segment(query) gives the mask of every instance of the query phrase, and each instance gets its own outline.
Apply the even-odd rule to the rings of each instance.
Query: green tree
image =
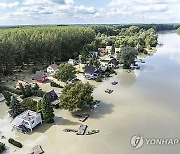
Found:
[[[93,96],[92,95],[93,91],[93,87],[88,83],[77,82],[72,84],[67,84],[64,88],[60,97],[60,106],[67,110],[73,112],[71,111],[79,110],[83,109],[83,108],[86,104],[90,104],[93,100]]]
[[[7,91],[3,91],[2,93],[6,101],[6,105],[9,106],[11,101],[11,98],[12,94],[11,93]]]
[[[37,101],[34,100],[30,98],[27,98],[23,99],[23,101],[21,103],[22,108],[24,111],[27,110],[37,111]]]
[[[74,78],[76,73],[76,70],[71,64],[65,63],[61,64],[60,63],[59,69],[56,73],[54,77],[57,79],[59,79],[64,82],[70,79],[73,79]]]
[[[26,91],[23,85],[21,84],[23,83],[19,83],[19,86],[22,93],[23,97],[26,97]]]
[[[137,53],[138,54],[136,49],[131,47],[126,47],[122,48],[120,55],[119,53],[119,58],[117,58],[121,61],[119,62],[123,64],[123,68],[128,69],[129,69],[131,65],[137,57]]]
[[[114,55],[115,53],[115,47],[113,43],[111,50],[111,55]]]
[[[48,100],[47,95],[46,93],[43,97],[43,99],[41,103],[41,110],[43,118],[43,120],[47,123],[53,123],[54,122],[54,118],[55,116],[53,112],[54,112],[53,107],[50,101]]]
[[[10,114],[12,118],[14,118],[18,115],[22,113],[23,111],[22,107],[19,101],[19,99],[18,101],[14,95],[12,95],[11,98],[11,100],[9,108],[10,110],[9,109],[9,114]]]

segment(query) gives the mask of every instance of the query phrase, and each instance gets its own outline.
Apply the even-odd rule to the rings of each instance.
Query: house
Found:
[[[84,76],[89,79],[94,79],[98,77],[98,75],[99,77],[101,73],[100,73],[96,67],[92,66],[85,66],[84,69]]]
[[[48,66],[47,69],[47,73],[51,74],[49,75],[54,75],[58,69],[58,65],[56,64],[52,64]]]
[[[111,54],[112,46],[106,46],[106,51],[107,49],[108,54]]]
[[[73,66],[77,64],[77,61],[74,59],[69,59],[68,62],[69,64],[73,65]]]
[[[91,58],[97,58],[98,56],[98,52],[94,51],[90,51],[89,53]]]
[[[0,93],[0,102],[4,100],[5,100],[5,99],[2,93]]]
[[[41,82],[42,83],[46,81],[48,79],[46,74],[41,71],[36,71],[36,73],[34,75],[34,80],[37,82]]]
[[[108,66],[108,63],[104,62],[101,61],[100,63],[100,67],[103,72],[105,72]]]
[[[23,87],[26,88],[27,86],[31,86],[30,83],[29,83],[26,81],[18,80],[15,86],[16,89],[20,89],[20,85],[21,83]]]
[[[121,48],[115,48],[115,52],[116,54],[121,52]]]
[[[104,48],[98,48],[98,52],[100,56],[103,56],[109,52],[107,51],[106,47],[102,47]]]
[[[110,60],[108,64],[109,67],[113,67],[116,68],[117,67],[119,63],[116,58],[114,58]]]
[[[41,114],[30,110],[27,110],[25,111],[19,115],[15,117],[15,118],[12,122],[12,126],[18,130],[20,131],[27,132],[28,132],[29,129],[32,133],[32,129],[37,126],[37,125],[41,123],[42,125],[42,119]]]
[[[53,106],[53,107],[58,108],[59,106],[59,102],[60,102],[56,93],[53,89],[52,91],[51,91],[46,94],[47,98],[51,103]]]

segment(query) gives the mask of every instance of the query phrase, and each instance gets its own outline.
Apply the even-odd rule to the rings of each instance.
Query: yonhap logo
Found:
[[[161,138],[157,139],[159,138],[144,138],[143,135],[134,135],[131,139],[130,144],[131,142],[131,144],[134,149],[138,149],[144,145],[144,144],[149,145],[154,145],[152,146],[160,145],[158,146],[162,145],[160,146],[164,145],[168,145],[168,146],[180,144],[180,139],[176,138],[174,139],[170,138],[172,139],[163,138],[159,139]]]
[[[134,149],[137,149],[143,146],[144,142],[143,136],[141,135],[136,135],[132,137],[131,140],[131,144]]]

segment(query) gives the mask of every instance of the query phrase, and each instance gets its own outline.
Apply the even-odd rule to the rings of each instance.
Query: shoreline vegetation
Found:
[[[0,47],[1,51],[0,60],[1,61],[0,68],[0,75],[7,75],[12,74],[14,69],[22,69],[26,65],[36,65],[43,64],[48,65],[52,62],[58,62],[60,63],[66,61],[71,58],[77,58],[81,53],[83,60],[89,51],[96,51],[100,48],[107,45],[115,46],[115,48],[121,48],[126,46],[133,47],[137,47],[140,52],[146,52],[144,49],[145,47],[149,49],[157,45],[157,36],[156,32],[162,30],[166,30],[177,29],[179,25],[169,25],[171,24],[163,25],[144,24],[140,25],[130,25],[102,26],[98,25],[74,26],[31,26],[23,27],[7,28],[0,28]]]
[[[180,26],[176,31],[176,33],[180,35]]]

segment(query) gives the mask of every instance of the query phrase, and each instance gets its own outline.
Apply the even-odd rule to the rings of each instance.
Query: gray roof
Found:
[[[56,64],[52,64],[49,66],[53,68],[53,70],[57,70],[58,69],[58,65]]]
[[[41,71],[36,71],[36,73],[34,75],[34,79],[37,80],[41,80],[44,75],[45,74]]]
[[[85,66],[84,69],[85,74],[86,73],[90,73],[90,74],[95,72],[96,68],[93,66]]]

